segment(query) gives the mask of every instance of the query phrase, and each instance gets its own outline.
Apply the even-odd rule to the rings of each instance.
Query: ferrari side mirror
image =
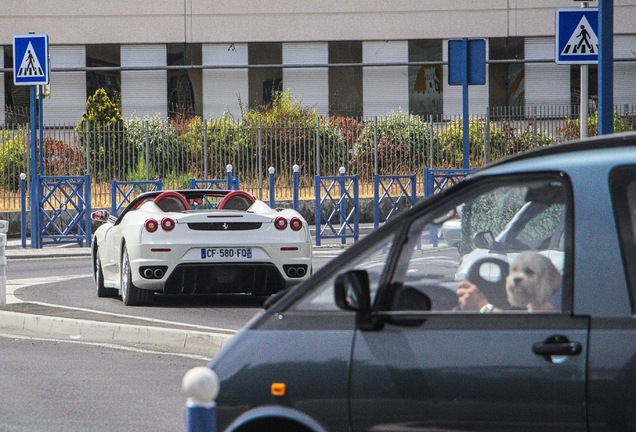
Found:
[[[98,210],[91,213],[91,219],[95,221],[103,222],[107,221],[110,215],[110,213],[106,210]]]

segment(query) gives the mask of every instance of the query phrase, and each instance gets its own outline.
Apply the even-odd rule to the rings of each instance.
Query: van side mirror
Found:
[[[361,270],[352,270],[338,275],[335,280],[334,289],[335,302],[342,309],[356,312],[356,326],[361,330],[378,330],[382,328],[382,323],[372,315],[370,288],[368,272]]]
[[[345,273],[338,275],[335,280],[335,290],[334,292],[336,304],[342,309],[356,311],[369,311],[371,307],[370,300],[370,293],[368,272],[362,270],[352,270]]]

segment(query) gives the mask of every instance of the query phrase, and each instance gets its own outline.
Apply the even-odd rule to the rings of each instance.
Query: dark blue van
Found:
[[[480,170],[456,186],[422,202],[369,235],[321,269],[306,282],[283,295],[249,323],[209,364],[220,378],[220,392],[216,400],[219,430],[243,432],[394,431],[541,431],[636,430],[636,159],[636,134],[621,134],[531,151]],[[441,232],[447,221],[456,220],[460,208],[459,242],[430,244],[430,232]]]

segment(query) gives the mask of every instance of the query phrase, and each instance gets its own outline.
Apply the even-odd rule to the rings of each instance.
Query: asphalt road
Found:
[[[48,330],[41,335],[12,333],[0,325],[0,349],[3,353],[0,375],[2,401],[0,405],[0,431],[13,432],[110,432],[147,430],[158,431],[172,431],[185,430],[185,397],[180,388],[183,375],[192,367],[206,365],[217,348],[206,343],[196,353],[182,354],[186,349],[167,348],[153,330],[152,337],[159,343],[145,345],[132,341],[128,343],[98,343],[72,332],[55,336]],[[86,310],[105,312],[115,321],[120,321],[122,316],[133,317],[141,316],[177,324],[186,323],[204,326],[216,326],[237,330],[261,309],[263,299],[246,296],[232,296],[201,298],[158,298],[156,306],[139,308],[125,307],[120,299],[101,299],[96,296],[89,256],[73,257],[9,259],[6,268],[7,279],[14,286],[21,286],[13,294],[25,304],[45,304],[63,306],[65,315]],[[317,266],[321,266],[343,250],[337,250],[316,255]],[[102,322],[91,325],[97,332],[109,332]]]
[[[89,256],[36,259],[9,259],[6,269],[7,280],[25,286],[16,290],[15,297],[24,302],[34,302],[102,312],[112,314],[130,316],[230,330],[238,330],[251,318],[261,310],[264,298],[245,295],[194,297],[169,297],[157,296],[154,306],[144,307],[126,307],[119,298],[97,298],[91,272],[91,264]],[[325,248],[314,253],[314,265],[316,269],[341,253],[343,249],[337,248]]]
[[[81,343],[0,336],[0,350],[3,354],[0,370],[1,394],[0,411],[0,430],[4,432],[91,432],[182,431],[186,429],[184,420],[186,399],[181,390],[181,380],[186,371],[193,367],[207,364],[204,358],[177,356],[170,354]]]

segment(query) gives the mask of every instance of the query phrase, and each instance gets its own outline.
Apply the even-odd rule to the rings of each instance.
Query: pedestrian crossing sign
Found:
[[[556,35],[555,40],[556,44],[555,61],[558,64],[596,64],[598,60],[599,41],[598,40],[598,8],[581,8],[571,9],[558,9],[556,13]]]
[[[14,36],[13,52],[14,72],[14,85],[45,85],[49,84],[49,58],[48,35],[37,34],[28,34],[30,35]]]

